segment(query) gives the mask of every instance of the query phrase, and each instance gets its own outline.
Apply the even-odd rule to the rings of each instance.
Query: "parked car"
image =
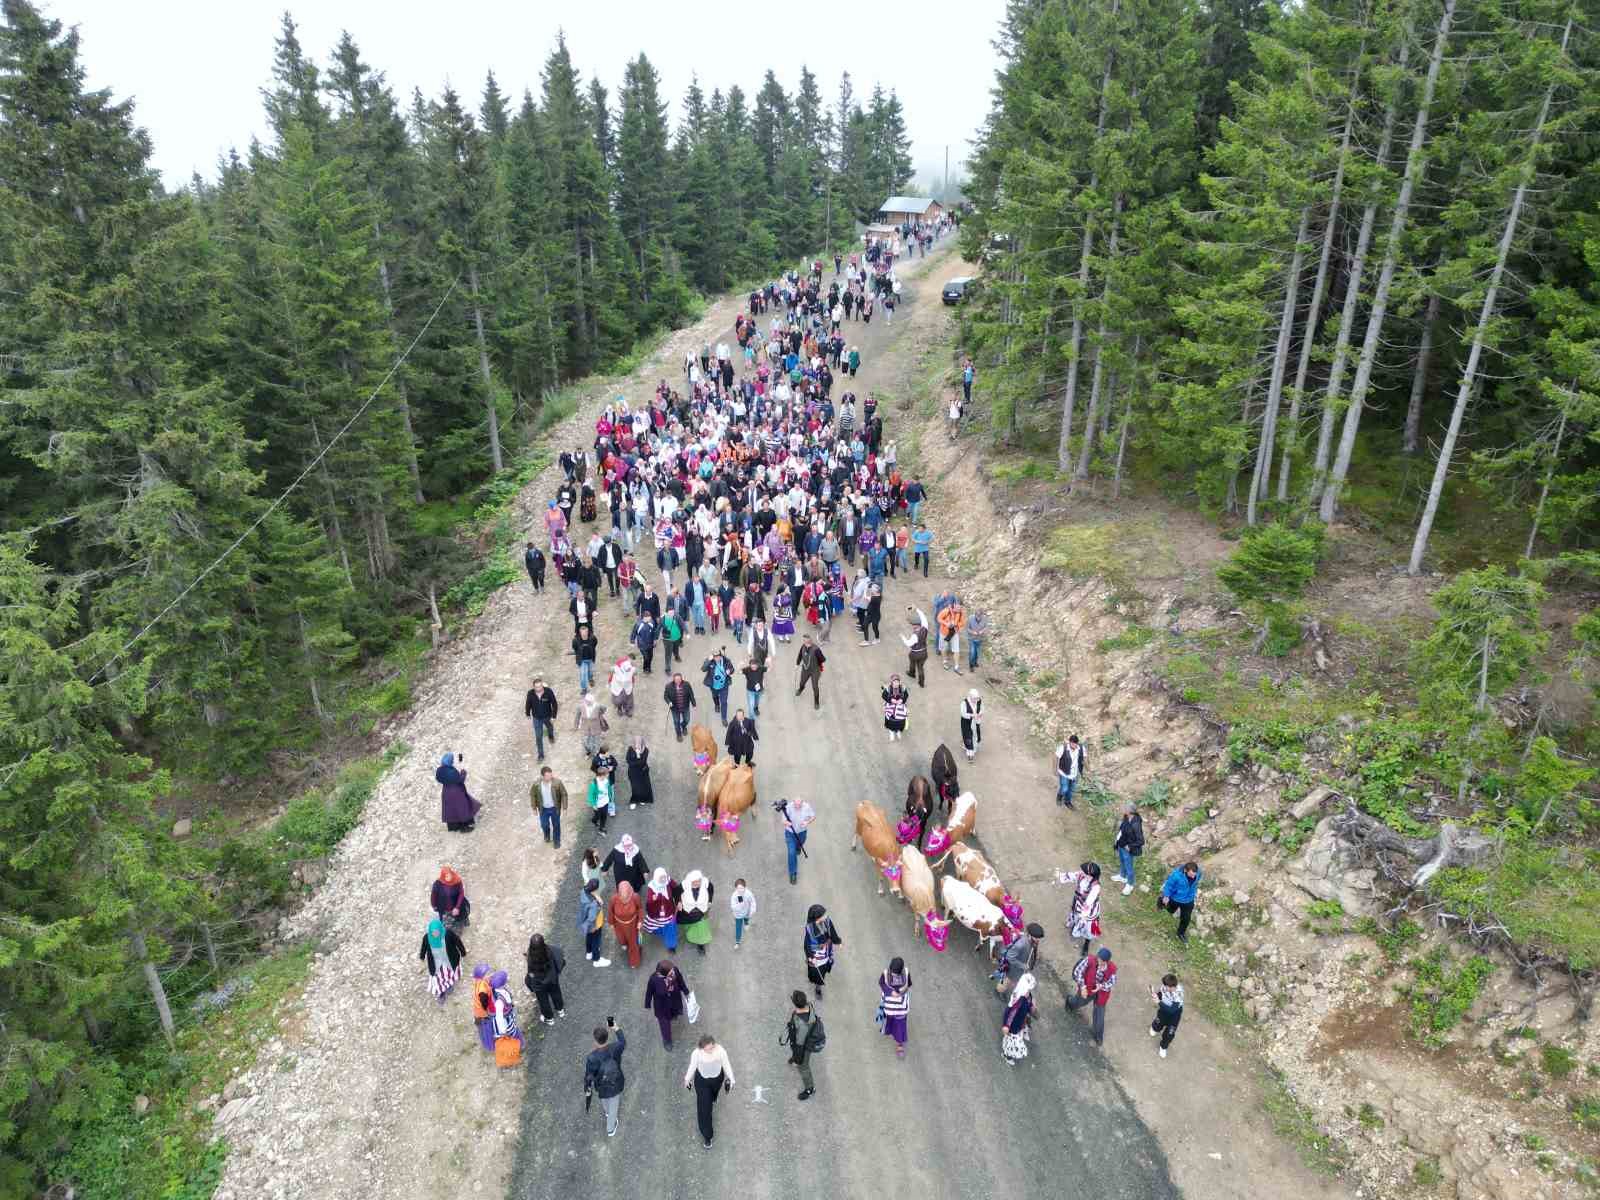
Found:
[[[975,289],[976,281],[971,277],[958,277],[950,280],[944,286],[942,293],[943,302],[947,305],[953,305],[961,302],[969,296]]]

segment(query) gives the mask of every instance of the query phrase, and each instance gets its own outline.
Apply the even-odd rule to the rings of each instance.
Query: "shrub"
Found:
[[[1552,1045],[1546,1045],[1541,1048],[1541,1060],[1545,1073],[1556,1079],[1564,1079],[1574,1072],[1577,1064],[1575,1055],[1568,1048]]]
[[[1569,1104],[1569,1112],[1575,1122],[1588,1132],[1600,1132],[1600,1096],[1590,1094],[1573,1097]]]
[[[1464,1019],[1476,1000],[1483,983],[1494,969],[1491,961],[1480,955],[1471,956],[1458,967],[1451,969],[1445,948],[1441,947],[1414,961],[1415,981],[1406,991],[1411,1003],[1410,1027],[1412,1034],[1430,1048],[1438,1048],[1444,1044],[1446,1034]]]
[[[1600,924],[1593,916],[1600,908],[1600,852],[1573,847],[1512,843],[1495,869],[1455,867],[1443,869],[1429,882],[1428,891],[1454,910],[1492,917],[1503,925],[1514,944],[1564,958],[1573,970],[1591,970],[1600,963]]]
[[[1312,524],[1298,530],[1275,522],[1248,530],[1228,562],[1217,570],[1218,580],[1242,603],[1269,606],[1280,606],[1298,597],[1314,575],[1322,553],[1323,537],[1321,526]]]

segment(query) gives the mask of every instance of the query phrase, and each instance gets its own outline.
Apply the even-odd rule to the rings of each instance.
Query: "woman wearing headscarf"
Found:
[[[677,920],[686,940],[695,945],[699,954],[704,955],[712,937],[709,918],[710,907],[714,893],[714,885],[698,870],[693,870],[684,878],[682,891],[678,899]]]
[[[606,710],[604,705],[600,704],[592,692],[586,692],[576,712],[574,727],[581,736],[585,754],[592,759],[598,752],[602,737],[609,729],[605,714]]]
[[[599,879],[591,879],[586,883],[580,896],[576,928],[585,936],[586,958],[596,967],[610,966],[610,960],[601,956],[601,942],[604,923],[604,910],[599,898]]]
[[[643,887],[651,872],[642,853],[631,835],[625,834],[599,865],[601,871],[611,871],[617,890],[625,882],[629,883],[636,893]]]
[[[897,1057],[904,1057],[909,1011],[908,993],[912,985],[911,977],[901,957],[893,957],[878,981],[881,995],[880,1008],[883,1017],[882,1028],[884,1035],[895,1039]]]
[[[626,764],[630,789],[629,804],[631,809],[640,804],[654,804],[653,787],[649,764],[649,751],[645,736],[637,732],[632,739],[626,755]]]
[[[502,970],[494,973],[490,978],[494,1001],[493,1027],[495,1038],[495,1060],[498,1068],[511,1068],[520,1065],[522,1049],[522,1037],[515,1020],[515,1002],[507,984],[508,974]]]
[[[672,1021],[684,1012],[685,998],[689,989],[683,974],[671,960],[661,960],[649,978],[644,998],[644,1009],[654,1012],[664,1047],[672,1049]]]
[[[1034,1005],[1032,995],[1036,982],[1033,973],[1024,973],[1015,984],[1001,1024],[1002,1039],[1001,1052],[1006,1062],[1012,1066],[1027,1055],[1028,1027]]]
[[[1100,883],[1101,869],[1097,863],[1086,860],[1077,871],[1060,873],[1058,882],[1074,888],[1067,919],[1071,937],[1081,940],[1081,957],[1087,957],[1092,940],[1101,937],[1100,921],[1102,896]]]
[[[476,815],[481,806],[467,791],[465,783],[467,773],[465,768],[456,766],[456,756],[449,751],[442,756],[435,774],[436,781],[442,785],[441,802],[441,818],[450,832],[469,832],[474,828]]]
[[[888,741],[893,742],[901,738],[906,727],[908,715],[908,694],[897,674],[892,674],[886,686],[881,690],[884,726],[888,732]]]
[[[494,1049],[493,1015],[494,1002],[492,988],[489,982],[491,968],[486,964],[477,964],[473,974],[473,1014],[481,1045],[484,1050],[492,1053]]]
[[[813,987],[815,996],[821,998],[827,975],[832,970],[835,956],[835,947],[843,942],[822,904],[812,904],[808,910],[803,942],[803,947],[807,968],[807,976]]]
[[[978,689],[971,689],[961,703],[960,716],[960,724],[962,740],[968,761],[974,759],[981,740],[982,701]]]
[[[564,1017],[564,1000],[558,978],[565,965],[564,954],[560,947],[548,944],[542,934],[536,933],[531,936],[526,952],[525,984],[536,999],[542,1025],[552,1025],[556,1017]]]
[[[450,928],[458,930],[469,926],[470,906],[461,877],[451,866],[445,865],[431,888],[430,903],[433,912]]]
[[[433,917],[428,923],[422,939],[419,959],[424,963],[430,978],[430,991],[443,1006],[445,997],[458,980],[460,973],[459,965],[465,954],[464,945],[455,932],[447,930],[438,917]]]
[[[682,890],[681,885],[671,879],[666,868],[658,866],[646,888],[644,898],[645,913],[643,923],[645,930],[658,935],[669,952],[675,952],[678,938],[677,919],[677,900]]]
[[[634,712],[634,683],[636,671],[631,655],[624,654],[615,661],[610,673],[608,687],[617,711],[624,717],[631,718]]]
[[[623,878],[618,884],[607,906],[607,914],[613,933],[621,947],[626,950],[628,963],[631,968],[639,968],[641,959],[640,932],[643,914],[643,907],[633,886]]]

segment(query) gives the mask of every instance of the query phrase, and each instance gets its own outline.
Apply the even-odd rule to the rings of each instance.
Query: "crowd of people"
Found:
[[[817,260],[751,294],[731,339],[687,356],[679,386],[664,380],[643,406],[619,397],[598,417],[592,444],[561,455],[563,481],[542,517],[547,551],[529,539],[525,559],[531,586],[544,592],[548,566],[566,591],[578,695],[571,724],[589,768],[582,792],[597,837],[623,801],[616,774],[625,763],[629,811],[654,803],[647,738],[635,725],[621,765],[611,751],[611,714],[631,723],[640,675],[651,676],[661,649],[662,699],[678,742],[714,713],[733,761],[754,765],[764,692],[794,641],[795,697],[808,691],[818,711],[833,624],[849,609],[861,647],[879,643],[885,590],[891,580],[928,578],[934,539],[920,513],[930,494],[920,478],[902,472],[875,397],[850,391],[862,358],[846,331],[881,308],[887,319],[901,295],[890,245],[869,245],[863,255],[836,258],[831,282]],[[669,1050],[676,1021],[697,1022],[700,1007],[677,959],[681,942],[704,954],[719,923],[715,884],[698,868],[676,879],[666,866],[651,867],[630,833],[607,850],[585,852],[576,925],[593,968],[609,968],[602,936],[609,925],[619,958],[640,969],[647,937],[665,953],[646,976],[643,1000]],[[891,743],[903,736],[912,709],[910,681],[925,689],[929,649],[953,675],[976,671],[994,624],[945,585],[932,599],[932,619],[914,602],[905,609],[906,676],[891,674],[881,689],[884,728]],[[810,1059],[827,1045],[819,1001],[844,938],[822,904],[807,910],[801,951],[812,998],[796,989],[784,1035],[806,1101],[816,1092]],[[1074,889],[1067,924],[1082,946],[1068,1009],[1093,1005],[1093,1037],[1099,1043],[1117,969],[1108,948],[1089,953],[1099,934],[1099,866],[1091,862],[1060,877]],[[1010,1064],[1027,1055],[1042,927],[1032,922],[998,949],[994,979],[1005,1004],[1000,1049]],[[524,702],[541,771],[529,794],[544,841],[559,850],[570,789],[543,760],[556,741],[560,703],[546,678],[535,678]],[[459,876],[441,874],[420,954],[441,1004],[459,977],[468,905]],[[520,1062],[521,1036],[505,973],[481,963],[474,971],[474,1012],[483,1045],[503,1067]],[[601,1098],[608,1136],[616,1133],[625,1035],[609,1017],[584,1060],[584,1094]],[[735,1082],[725,1048],[701,1036],[683,1079],[696,1096],[700,1137],[712,1146],[714,1104]],[[525,983],[538,1005],[539,1033],[565,1016],[562,949],[536,933],[527,945]],[[900,1057],[906,1054],[913,975],[897,956],[878,975],[877,1025]],[[437,771],[447,829],[470,833],[478,811],[460,754],[445,754]],[[798,797],[780,804],[790,883],[795,885],[814,809]],[[1164,1058],[1182,1016],[1183,986],[1170,974],[1152,994],[1158,1009],[1152,1029]],[[983,742],[983,696],[972,687],[949,716],[970,761]],[[723,897],[736,951],[759,911],[755,891],[740,877]],[[1069,806],[1088,762],[1076,735],[1054,754],[1059,802]],[[600,653],[601,583],[629,625],[627,644]],[[1186,933],[1198,869],[1161,891]],[[1124,820],[1115,845],[1129,892],[1143,831]],[[689,639],[704,639],[696,676],[707,706],[686,676]],[[943,224],[913,231],[919,244],[947,232]],[[743,682],[745,706],[729,709],[735,681]]]

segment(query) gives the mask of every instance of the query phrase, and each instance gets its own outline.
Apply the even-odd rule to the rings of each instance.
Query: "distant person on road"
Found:
[[[974,759],[982,740],[982,700],[978,689],[970,689],[960,706],[960,730],[966,758],[970,761]]]
[[[672,1049],[672,1021],[683,1014],[688,985],[681,971],[671,960],[661,960],[648,980],[644,1000],[644,1008],[652,1012],[657,1021],[664,1049]]]
[[[470,924],[471,903],[466,894],[461,875],[446,863],[442,868],[430,891],[430,906],[436,915],[449,927],[458,931]]]
[[[1072,972],[1077,991],[1066,999],[1066,1005],[1069,1012],[1093,1004],[1092,1036],[1096,1045],[1103,1047],[1104,1037],[1105,1011],[1114,987],[1117,969],[1110,948],[1102,946],[1095,956],[1081,959]]]
[[[973,612],[967,621],[968,657],[969,670],[975,673],[978,667],[981,649],[992,628],[987,610],[979,609]]]
[[[781,1044],[790,1046],[790,1065],[796,1065],[803,1087],[796,1097],[802,1102],[815,1094],[814,1079],[809,1059],[816,1039],[815,1031],[820,1025],[803,990],[796,990],[791,993],[792,1011],[787,1023],[784,1039]]]
[[[658,867],[646,887],[644,896],[645,910],[644,927],[646,931],[657,934],[669,953],[675,953],[678,938],[677,921],[677,902],[682,886],[672,879],[665,867]]]
[[[1057,745],[1054,756],[1057,779],[1057,804],[1069,808],[1074,808],[1073,800],[1076,789],[1086,766],[1086,756],[1077,734],[1073,734],[1063,743]]]
[[[1001,1030],[1002,1036],[1001,1053],[1008,1065],[1014,1065],[1028,1055],[1029,1027],[1034,1007],[1032,996],[1036,983],[1033,973],[1024,973],[1017,981],[1011,992],[1011,997],[1002,1020]]]
[[[1160,1036],[1159,1052],[1160,1058],[1166,1058],[1168,1049],[1175,1037],[1181,1019],[1184,1006],[1184,990],[1176,975],[1170,973],[1162,977],[1160,988],[1151,987],[1151,996],[1157,1006],[1150,1030],[1151,1037]]]
[[[622,1056],[626,1046],[626,1039],[612,1017],[607,1017],[605,1026],[593,1030],[594,1046],[585,1058],[584,1084],[586,1108],[591,1095],[600,1098],[605,1117],[607,1137],[615,1136],[618,1129],[620,1100],[625,1087],[625,1077],[622,1068]]]
[[[537,815],[544,841],[559,850],[561,843],[561,815],[568,803],[568,794],[563,782],[555,775],[548,765],[541,769],[539,778],[530,788],[530,801]]]
[[[1099,919],[1102,911],[1101,869],[1098,863],[1085,860],[1077,871],[1059,873],[1056,882],[1074,888],[1069,904],[1067,922],[1071,936],[1081,941],[1080,956],[1087,957],[1092,941],[1100,937],[1101,931]]]
[[[685,1089],[695,1091],[698,1129],[706,1149],[711,1149],[714,1140],[713,1107],[720,1095],[731,1090],[735,1080],[726,1051],[711,1035],[704,1035],[699,1040],[697,1048],[692,1053],[684,1078]]]
[[[533,541],[528,541],[526,545],[524,557],[525,567],[529,575],[532,587],[536,593],[540,593],[544,590],[546,569],[546,557]]]
[[[585,937],[586,958],[596,967],[608,967],[611,961],[602,956],[602,936],[604,925],[604,908],[599,898],[599,879],[590,879],[580,895],[577,922],[578,929]]]
[[[1165,882],[1157,901],[1157,909],[1178,913],[1177,937],[1181,943],[1186,943],[1188,928],[1197,897],[1197,893],[1202,871],[1196,862],[1190,860],[1172,871]]]
[[[538,761],[542,762],[545,757],[545,741],[547,737],[552,746],[556,741],[555,720],[558,714],[558,702],[554,693],[541,678],[535,678],[525,700],[525,714],[530,720],[533,730]]]
[[[640,932],[642,927],[643,907],[633,886],[624,879],[618,885],[607,906],[606,913],[621,951],[625,951],[629,967],[635,969],[640,966],[642,954],[640,942]]]
[[[730,909],[734,924],[734,949],[739,950],[745,929],[750,925],[757,910],[757,900],[753,892],[748,889],[745,879],[739,878],[735,882],[730,898]]]
[[[625,833],[617,844],[613,846],[599,865],[601,871],[611,871],[616,888],[626,881],[637,892],[643,888],[650,875],[650,870],[640,848],[631,835]]]
[[[670,712],[677,741],[681,742],[686,734],[690,718],[690,710],[696,706],[696,700],[692,688],[683,678],[681,673],[675,672],[663,690],[663,698]]]
[[[795,661],[799,671],[799,683],[794,696],[800,696],[809,682],[812,690],[814,710],[820,710],[819,684],[826,660],[824,653],[812,640],[810,636],[805,635]]]
[[[878,981],[881,995],[879,1010],[882,1015],[881,1032],[895,1041],[897,1057],[904,1057],[908,1030],[909,994],[912,984],[912,979],[901,957],[893,957]]]
[[[606,708],[592,692],[584,694],[574,716],[574,730],[580,734],[585,755],[592,759],[598,752],[602,736],[610,729],[606,716]]]
[[[427,924],[418,957],[424,964],[429,977],[430,992],[442,1007],[446,997],[459,978],[460,972],[459,965],[465,954],[464,944],[454,931],[447,930],[438,917],[434,917]]]
[[[743,709],[735,710],[733,719],[728,726],[725,741],[726,748],[734,764],[738,765],[742,762],[747,765],[753,765],[753,756],[756,742],[760,739],[755,723],[747,718]]]

